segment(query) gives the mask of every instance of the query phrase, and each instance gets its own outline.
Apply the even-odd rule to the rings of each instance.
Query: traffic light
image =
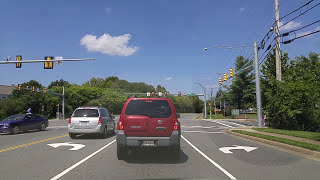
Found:
[[[231,68],[230,71],[230,77],[232,78],[234,76],[233,72],[233,68]]]
[[[179,98],[181,96],[181,92],[179,90],[178,94]]]
[[[211,105],[211,103],[209,103],[209,108]]]
[[[35,92],[35,88],[36,87],[32,86],[32,92]]]
[[[44,69],[53,69],[53,62],[44,62]],[[47,56],[46,55],[45,60],[52,60],[55,58],[51,56]]]
[[[219,80],[219,84],[222,85],[222,78],[220,76]]]
[[[22,56],[21,55],[17,55],[16,57],[16,61],[21,61],[22,60]],[[16,68],[21,68],[21,63],[16,63]]]
[[[165,97],[167,97],[167,91],[164,92]]]
[[[155,93],[153,92],[152,91],[151,96],[155,96]]]
[[[20,84],[18,84],[18,90],[21,91],[22,89],[22,85]]]
[[[227,73],[225,73],[224,76],[224,81],[227,81],[228,80]]]
[[[44,94],[46,94],[46,90],[48,89],[44,88],[43,91]]]

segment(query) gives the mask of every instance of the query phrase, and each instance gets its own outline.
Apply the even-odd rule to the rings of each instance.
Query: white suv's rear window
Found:
[[[77,109],[74,113],[73,117],[99,117],[99,114],[97,109]]]
[[[152,118],[167,118],[171,116],[172,115],[172,111],[168,101],[164,100],[131,100],[128,104],[128,105],[125,112],[127,116],[128,115],[143,115],[148,116]]]

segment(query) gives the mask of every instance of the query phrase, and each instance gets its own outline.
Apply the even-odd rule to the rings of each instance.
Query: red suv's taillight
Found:
[[[99,117],[99,119],[98,124],[101,125],[102,123],[102,117]]]
[[[174,124],[173,128],[174,130],[178,130],[179,128],[179,123],[177,118],[174,119]]]
[[[117,125],[118,130],[123,130],[124,128],[123,123],[123,119],[121,115],[120,118],[118,122],[118,127]]]
[[[70,116],[68,123],[71,124],[71,118]]]

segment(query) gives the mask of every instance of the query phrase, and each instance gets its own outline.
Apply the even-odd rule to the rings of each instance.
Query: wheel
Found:
[[[76,134],[70,133],[69,134],[70,138],[72,139],[76,139]]]
[[[39,130],[41,131],[45,131],[46,127],[46,126],[43,122],[40,126]]]
[[[107,134],[108,136],[107,131],[107,127],[105,127],[103,133],[99,136],[102,136],[100,137],[104,139],[107,138]]]
[[[11,132],[11,134],[15,134],[19,133],[20,129],[19,126],[14,126],[11,130],[10,134]]]
[[[118,144],[117,145],[117,156],[118,160],[123,160],[127,159],[128,155],[128,151],[127,147],[121,146]]]

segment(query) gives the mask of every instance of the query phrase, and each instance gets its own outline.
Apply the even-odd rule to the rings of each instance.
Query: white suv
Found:
[[[68,129],[69,135],[72,139],[76,138],[76,135],[81,134],[96,134],[100,136],[102,138],[106,138],[108,134],[115,133],[115,125],[114,116],[111,115],[106,108],[100,107],[78,107],[73,113],[69,120]]]

